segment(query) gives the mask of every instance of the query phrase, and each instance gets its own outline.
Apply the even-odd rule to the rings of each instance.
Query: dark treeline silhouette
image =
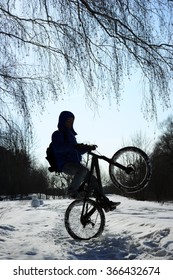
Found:
[[[169,200],[173,200],[173,118],[169,117],[162,125],[162,130],[163,128],[162,134],[155,145],[152,156],[153,172],[151,187],[152,192],[156,195],[155,199],[159,201]]]
[[[0,196],[7,196],[13,198],[17,196],[21,196],[21,198],[25,195],[27,195],[34,192],[39,193],[39,192],[44,193],[46,188],[48,187],[48,178],[46,173],[44,169],[36,166],[35,162],[31,156],[31,139],[30,130],[27,128],[20,129],[14,122],[6,121],[5,126],[1,126],[0,135]]]
[[[12,151],[7,149],[3,147],[0,147],[0,195],[10,196],[8,197],[13,198],[19,195],[22,197],[26,195],[30,194],[34,192],[39,193],[45,193],[46,189],[48,186],[48,179],[43,169],[34,167],[29,157],[24,150],[20,150]]]

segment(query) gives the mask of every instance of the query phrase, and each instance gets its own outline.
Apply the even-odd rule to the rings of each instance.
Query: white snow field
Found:
[[[155,202],[137,201],[129,199],[120,196],[110,195],[112,200],[121,202],[117,209],[112,212],[106,213],[106,225],[103,234],[97,238],[86,241],[80,241],[72,239],[68,234],[64,225],[64,216],[66,208],[72,201],[68,199],[45,200],[43,204],[39,207],[32,207],[30,201],[0,201],[0,260],[173,260],[173,203],[168,203],[160,204]]]

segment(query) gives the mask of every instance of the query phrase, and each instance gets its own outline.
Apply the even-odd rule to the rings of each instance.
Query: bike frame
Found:
[[[113,165],[123,170],[128,174],[130,174],[133,170],[133,168],[131,167],[126,167],[116,162],[116,163],[112,161],[113,160],[105,156],[94,154],[96,153],[90,152],[88,153],[93,156],[92,157],[90,172],[89,181],[88,179],[89,191],[90,189],[92,178],[92,176],[94,172],[94,168],[96,172],[96,177],[98,182],[99,188],[102,189],[102,184],[100,170],[99,163],[99,159],[101,159],[108,162],[108,163]]]
[[[101,156],[95,154],[91,152],[88,154],[92,155],[92,158],[90,170],[90,174],[88,182],[88,187],[90,191],[91,187],[92,181],[92,176],[94,172],[94,168],[95,169],[96,175],[96,177],[98,184],[99,189],[102,189],[102,187],[101,175],[100,170],[99,163],[98,161]]]
[[[92,187],[92,178],[95,168],[97,183],[98,181],[98,187],[101,193],[102,191],[102,185],[100,169],[99,164],[99,159],[101,159],[107,161],[108,163],[113,165],[123,170],[127,173],[129,174],[133,171],[132,167],[126,167],[118,163],[113,162],[112,159],[107,158],[106,156],[98,155],[92,152],[89,152],[90,155],[92,155],[92,159],[91,164],[89,177],[87,181],[88,185],[87,191],[85,196],[81,215],[81,223],[85,226],[87,222],[89,217],[95,212],[96,208],[94,207],[88,211],[88,209],[85,209],[85,206],[87,202],[88,196],[89,198],[90,191]]]
[[[90,155],[92,155],[92,158],[90,170],[89,177],[87,181],[88,185],[87,191],[83,201],[83,205],[80,220],[84,227],[87,224],[91,215],[96,211],[96,207],[91,208],[93,209],[88,209],[87,206],[87,200],[89,196],[90,192],[90,191],[92,188],[92,177],[94,173],[94,169],[95,170],[97,182],[98,184],[98,191],[102,192],[102,183],[99,164],[99,159],[102,159],[108,162],[109,163],[113,164],[118,167],[126,171],[127,171],[127,168],[118,163],[115,163],[110,159],[104,156],[98,155],[92,152],[87,153]]]
[[[91,215],[95,212],[96,208],[94,207],[88,211],[88,209],[85,209],[85,206],[87,202],[87,200],[89,196],[92,185],[92,178],[95,168],[96,174],[96,178],[98,183],[98,187],[101,191],[102,189],[102,184],[100,170],[98,159],[101,159],[101,156],[95,154],[91,152],[88,153],[91,155],[92,155],[91,167],[90,170],[89,177],[87,181],[88,182],[88,186],[86,194],[84,198],[84,201],[81,215],[80,219],[82,224],[85,226],[87,222]]]

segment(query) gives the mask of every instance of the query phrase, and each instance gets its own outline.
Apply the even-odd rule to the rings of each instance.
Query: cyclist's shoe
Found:
[[[97,200],[98,204],[106,211],[104,212],[107,212],[115,210],[118,205],[120,205],[120,202],[114,202],[109,200],[108,198],[104,197],[102,198]]]
[[[120,202],[116,202],[110,201],[109,202],[104,209],[106,211],[104,212],[112,211],[116,209],[119,204],[120,206]]]

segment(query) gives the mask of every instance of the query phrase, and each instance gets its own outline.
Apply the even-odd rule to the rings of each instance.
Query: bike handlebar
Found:
[[[79,142],[76,146],[77,149],[81,149],[88,150],[87,152],[89,152],[96,149],[97,147],[97,145],[91,145],[80,143]]]

